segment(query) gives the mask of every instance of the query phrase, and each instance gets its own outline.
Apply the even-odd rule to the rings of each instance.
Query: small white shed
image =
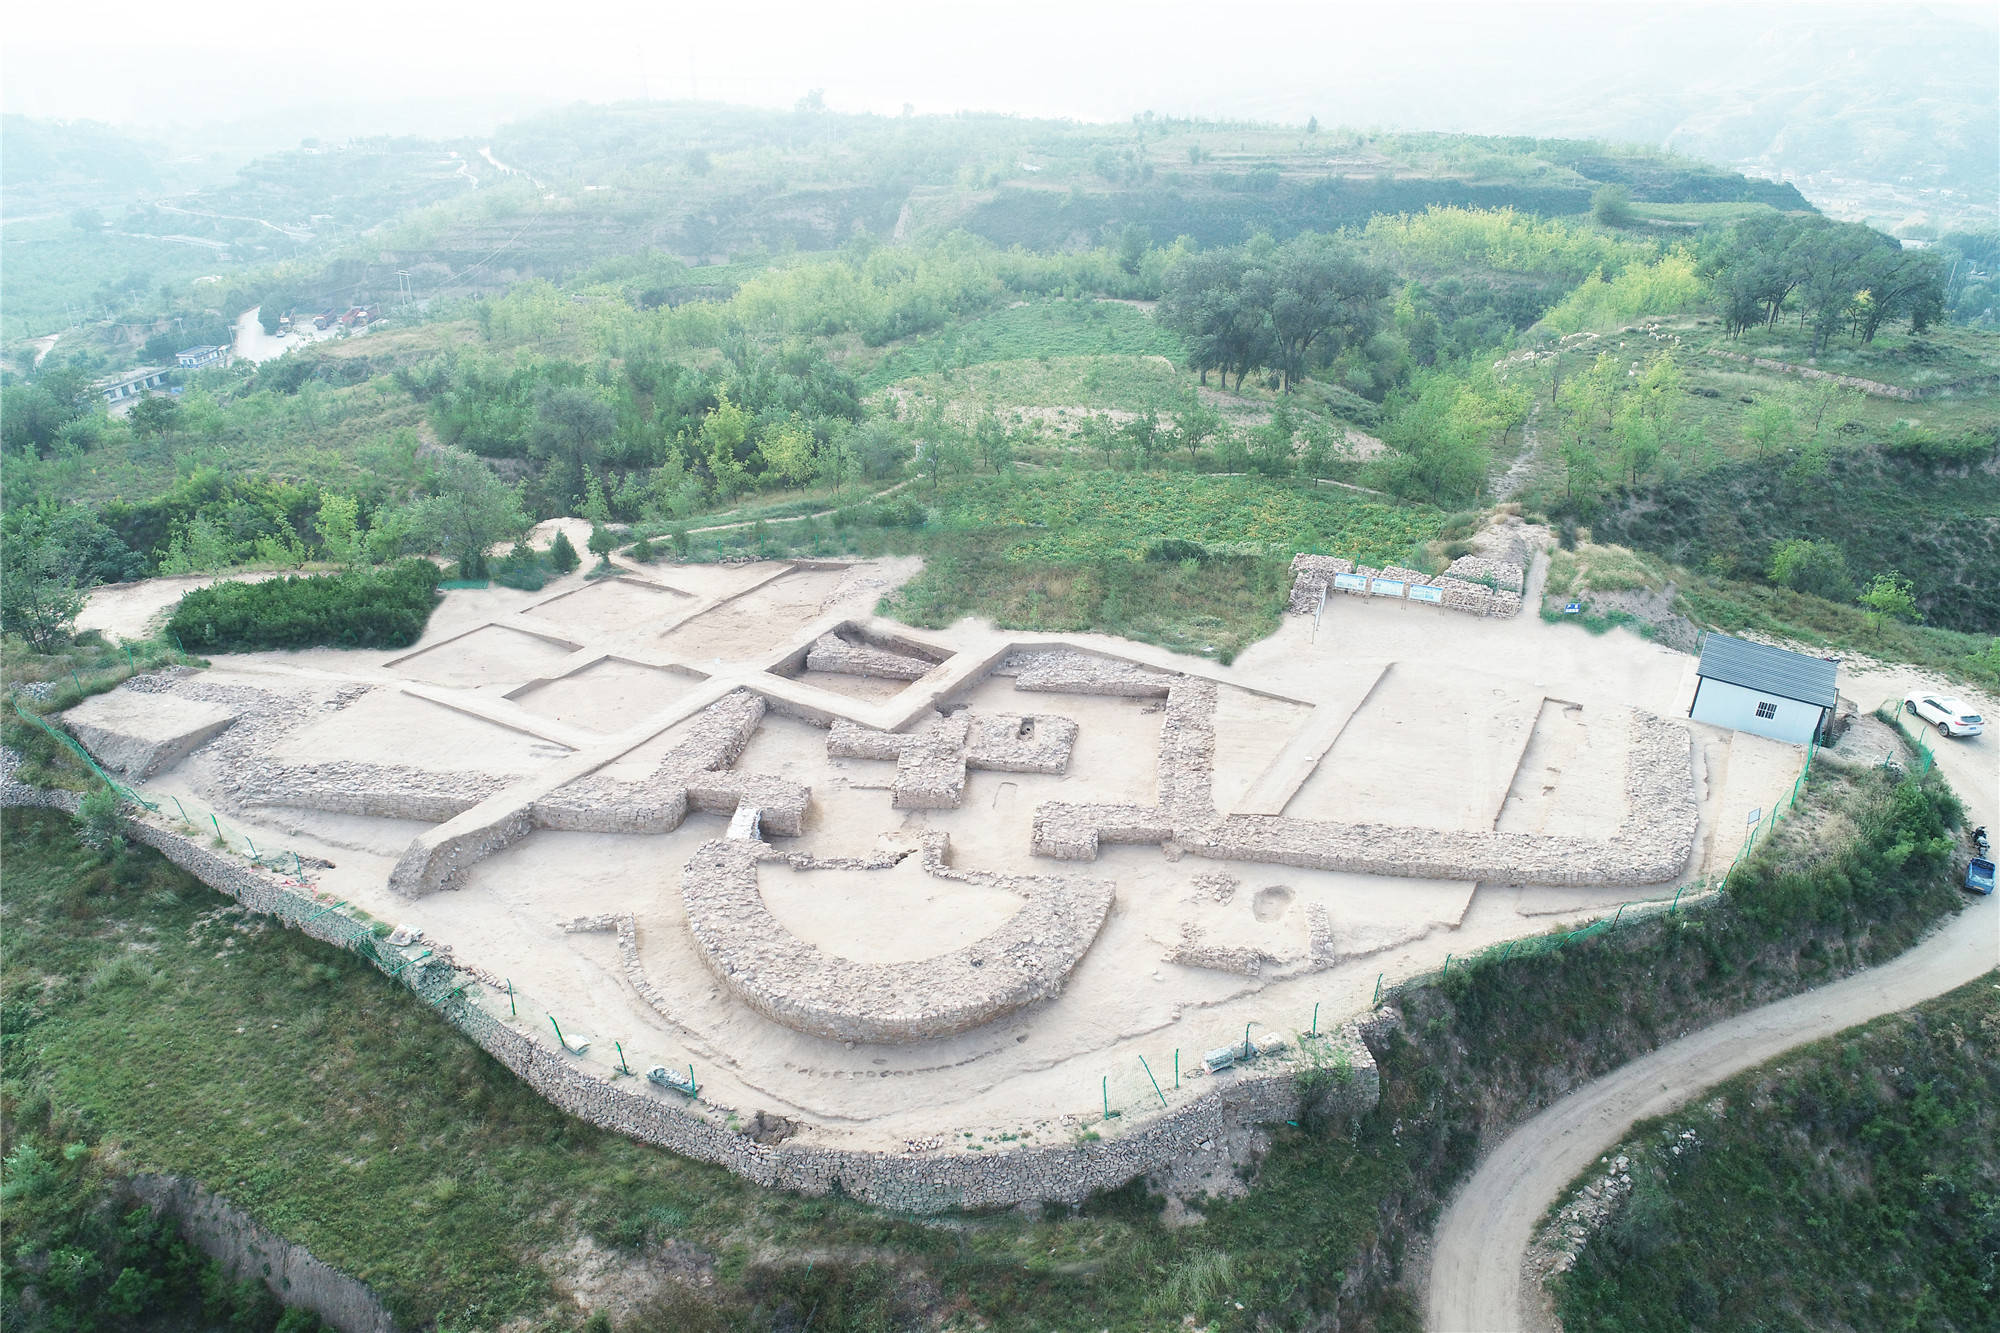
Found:
[[[1838,703],[1836,664],[1823,659],[1711,632],[1703,640],[1696,691],[1688,715],[1695,720],[1801,745],[1826,736]]]

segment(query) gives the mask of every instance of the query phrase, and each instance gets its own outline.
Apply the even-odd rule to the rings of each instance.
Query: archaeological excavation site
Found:
[[[1255,1125],[1299,1118],[1304,1097],[1359,1111],[1376,1096],[1375,1072],[1354,1028],[1385,988],[1489,948],[1699,894],[1739,850],[1745,814],[1790,787],[1802,757],[1795,748],[1686,721],[1694,660],[1632,636],[1565,633],[1522,611],[1532,536],[1505,530],[1445,579],[1302,556],[1283,628],[1227,665],[1102,636],[1027,634],[973,622],[921,631],[876,614],[912,561],[621,566],[616,577],[449,592],[412,649],[246,654],[140,676],[66,714],[67,731],[144,800],[131,832],[245,905],[372,957],[541,1093],[575,1115],[771,1185],[921,1211],[1080,1199],[1143,1174],[1175,1190],[1230,1189]],[[73,803],[9,782],[10,802]]]

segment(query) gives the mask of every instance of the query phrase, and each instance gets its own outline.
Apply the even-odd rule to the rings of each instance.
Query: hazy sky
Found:
[[[211,0],[177,8],[122,0],[65,0],[12,7],[0,47],[0,103],[7,111],[147,126],[291,120],[301,111],[352,124],[414,115],[409,103],[453,106],[470,131],[537,103],[688,97],[785,106],[813,87],[836,109],[896,113],[906,101],[924,113],[976,109],[1103,120],[1150,108],[1163,112],[1499,130],[1525,105],[1601,78],[1663,79],[1730,59],[1746,27],[1835,12],[1827,6],[1626,3],[1453,5],[1128,2],[920,3],[685,3],[351,0],[332,5]],[[1994,29],[1994,5],[1937,3],[1924,8]],[[1875,4],[1873,19],[1893,26],[1910,3]]]

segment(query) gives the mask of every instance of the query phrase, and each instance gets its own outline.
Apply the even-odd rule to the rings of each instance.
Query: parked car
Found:
[[[1983,734],[1983,718],[1954,697],[1922,692],[1913,692],[1905,697],[1904,710],[1936,726],[1942,735],[1961,737]]]

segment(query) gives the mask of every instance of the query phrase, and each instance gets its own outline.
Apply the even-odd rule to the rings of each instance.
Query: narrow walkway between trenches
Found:
[[[1523,1274],[1526,1251],[1548,1207],[1579,1173],[1620,1141],[1637,1121],[1670,1113],[1709,1088],[1804,1043],[1822,1039],[1882,1015],[1904,1010],[1970,982],[2000,966],[2000,895],[1978,900],[1916,947],[1882,966],[1722,1021],[1653,1051],[1586,1086],[1536,1115],[1491,1151],[1444,1213],[1435,1236],[1425,1325],[1436,1333],[1539,1333],[1552,1327],[1537,1291]]]

